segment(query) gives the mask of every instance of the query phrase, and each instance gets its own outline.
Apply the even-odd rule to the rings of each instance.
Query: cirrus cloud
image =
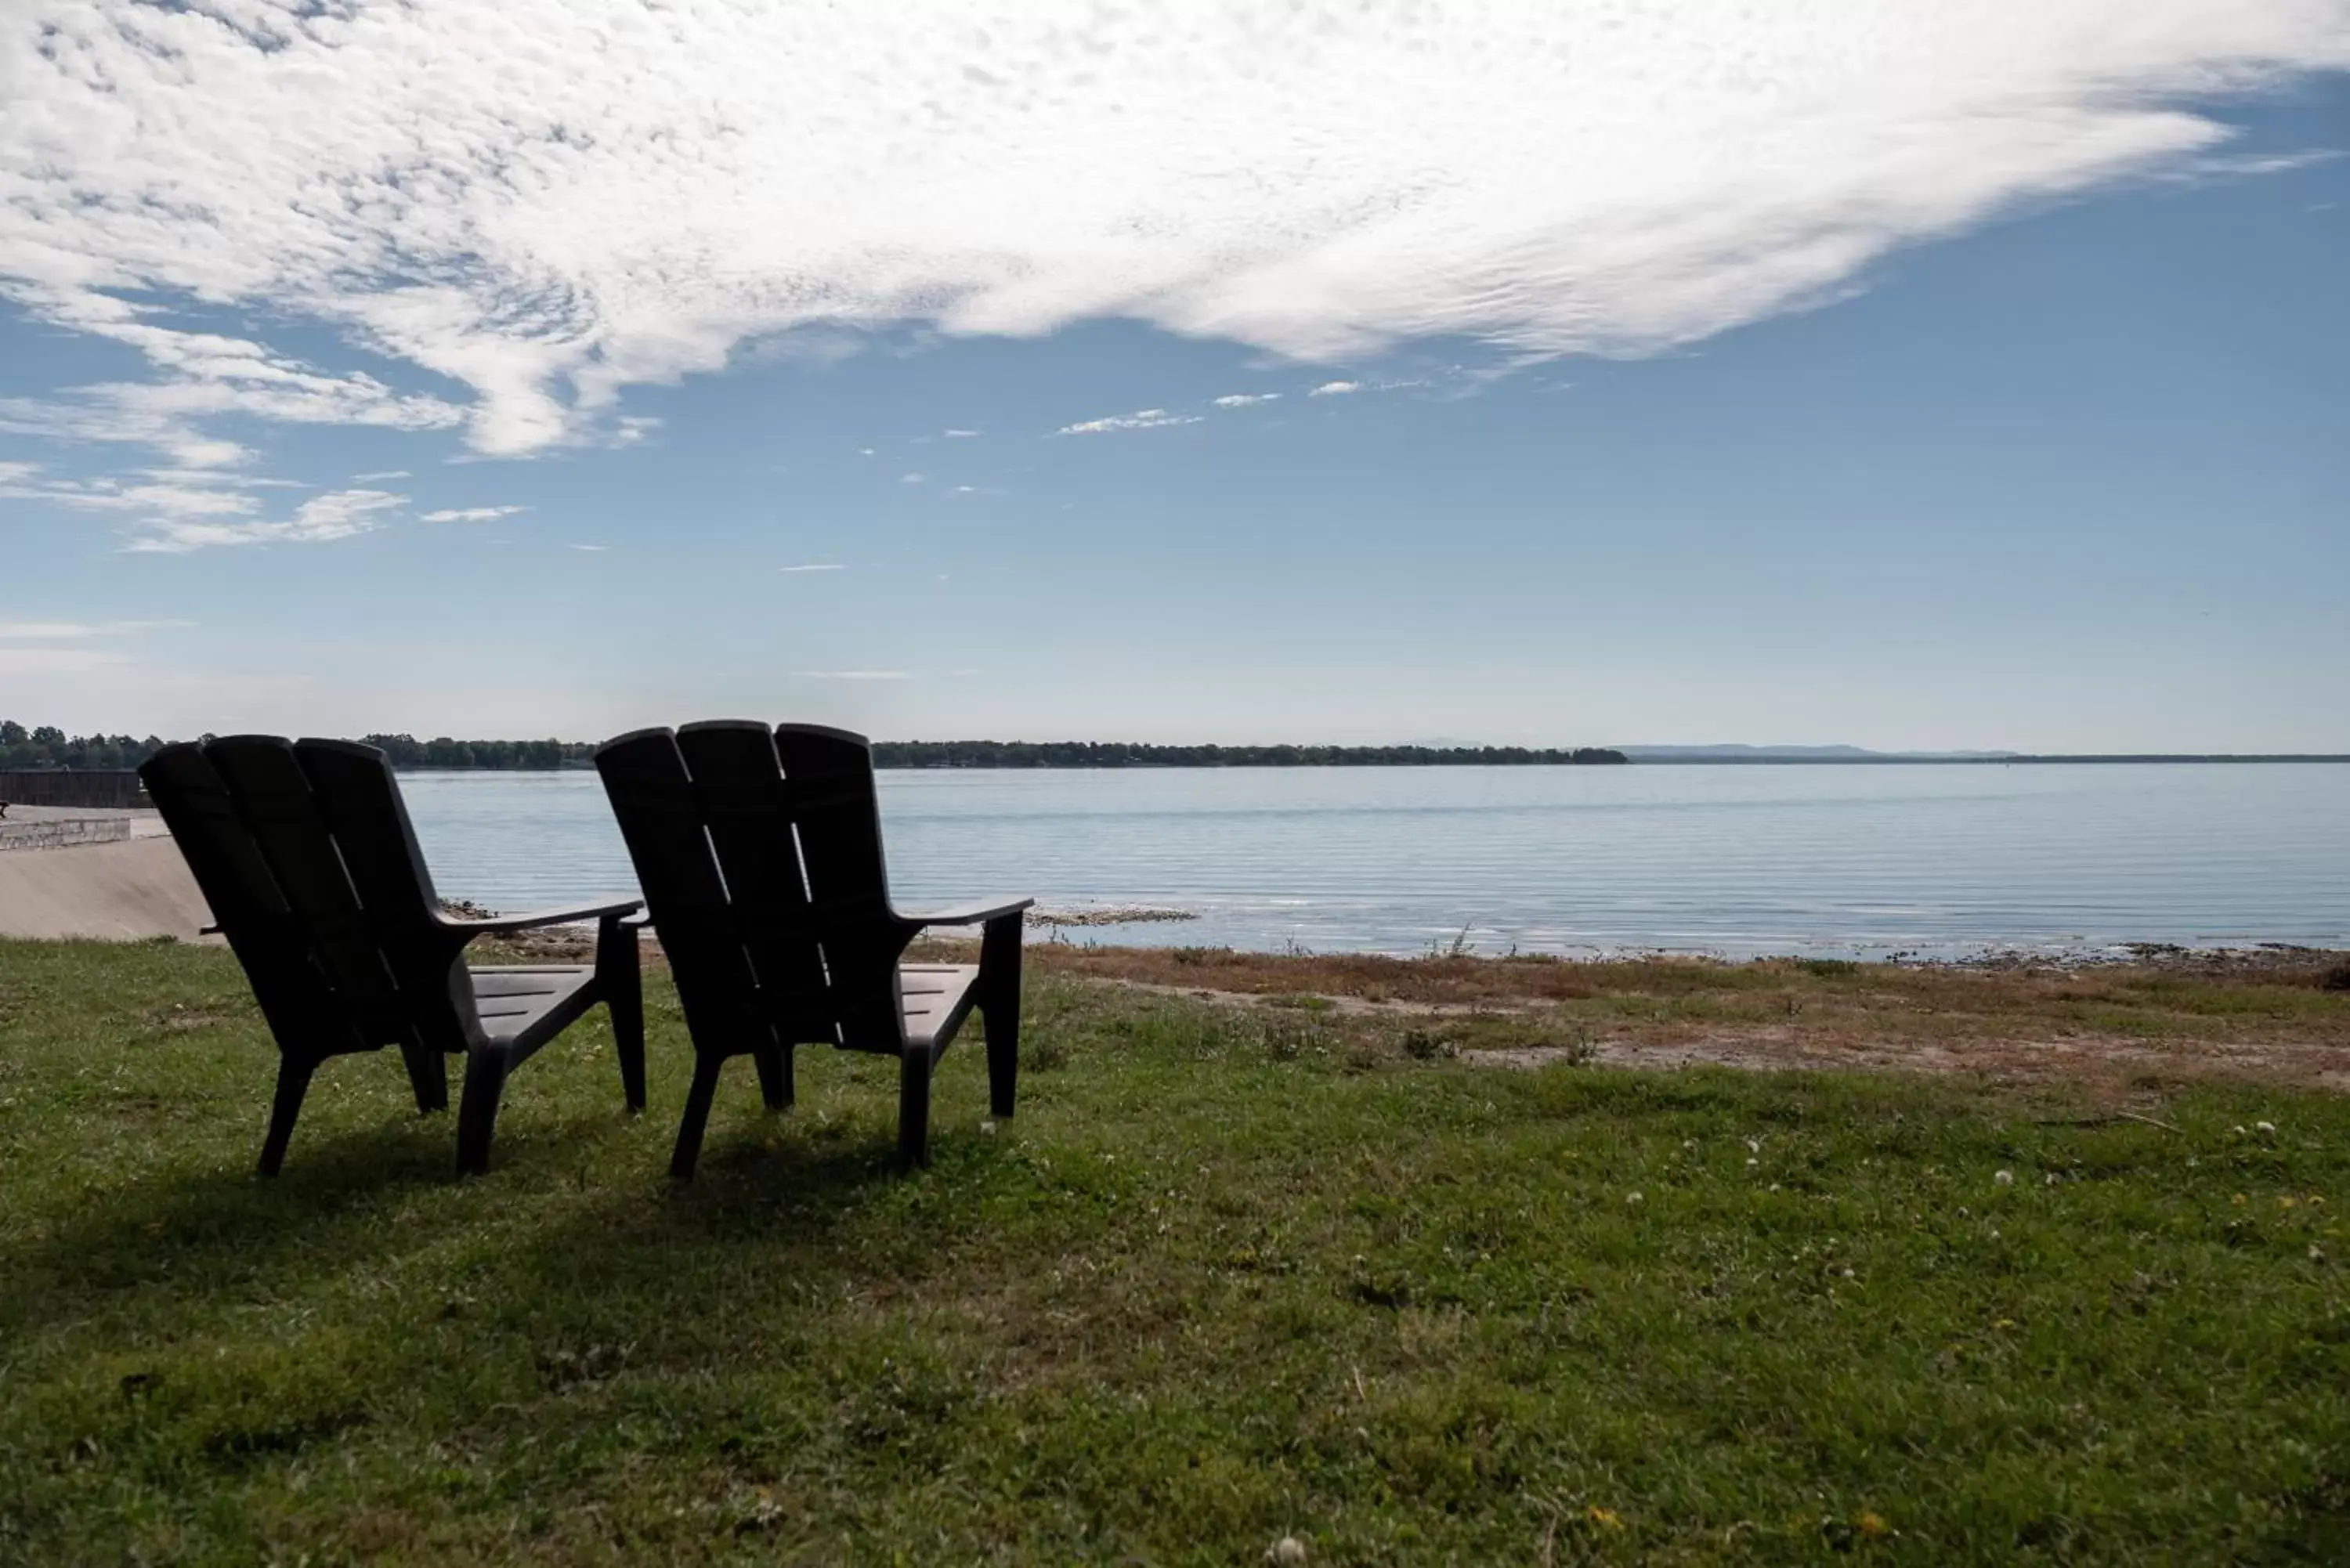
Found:
[[[1184,425],[1201,422],[1201,416],[1176,414],[1163,409],[1141,410],[1130,414],[1100,418],[1070,424],[1060,428],[1054,433],[1063,436],[1095,434]]]
[[[0,409],[0,429],[156,444],[188,467],[232,464],[246,451],[204,424],[224,416],[431,430],[460,424],[477,452],[519,456],[577,439],[640,440],[651,427],[616,411],[623,389],[722,369],[745,342],[910,323],[951,334],[1041,334],[1086,318],[1126,317],[1310,362],[1357,361],[1403,339],[1466,337],[1511,358],[1654,352],[1847,290],[1886,252],[2120,179],[2205,166],[2231,133],[2204,106],[2301,71],[2350,67],[2350,0],[1793,0],[1752,8],[1662,3],[1591,10],[1460,0],[1409,8],[1229,4],[1078,10],[929,0],[838,15],[801,8],[283,0],[17,0],[0,19],[0,291],[40,320],[137,348],[153,375]],[[223,314],[321,324],[427,384],[331,371],[214,326]]]
[[[207,521],[185,516],[151,516],[143,521],[148,532],[124,547],[132,553],[182,554],[207,547],[280,543],[308,544],[343,539],[373,531],[388,520],[384,514],[405,504],[408,496],[374,490],[354,489],[322,493],[302,503],[288,518],[281,520]]]

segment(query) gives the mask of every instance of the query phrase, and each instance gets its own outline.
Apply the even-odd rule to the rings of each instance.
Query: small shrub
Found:
[[[1405,1053],[1415,1060],[1425,1061],[1455,1057],[1459,1054],[1458,1047],[1438,1031],[1415,1028],[1406,1032],[1402,1043]]]
[[[1189,946],[1173,948],[1170,956],[1174,963],[1185,966],[1204,966],[1221,962],[1232,958],[1232,950],[1229,947],[1211,947]]]
[[[1310,1022],[1274,1015],[1263,1019],[1263,1039],[1265,1051],[1272,1060],[1284,1063],[1296,1060],[1309,1048],[1322,1044],[1318,1033]]]
[[[1560,1049],[1559,1062],[1571,1066],[1586,1066],[1596,1059],[1597,1043],[1594,1031],[1586,1024],[1577,1023],[1569,1030],[1564,1038],[1556,1042]]]
[[[1821,978],[1836,978],[1852,976],[1860,972],[1860,965],[1855,961],[1826,959],[1805,959],[1799,961],[1799,966],[1805,973]]]
[[[2324,971],[2319,979],[2319,989],[2330,992],[2350,992],[2350,961],[2335,964]]]

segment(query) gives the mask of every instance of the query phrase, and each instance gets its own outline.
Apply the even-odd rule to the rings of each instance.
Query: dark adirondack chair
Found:
[[[630,732],[602,745],[595,756],[675,981],[697,1054],[692,1084],[671,1168],[680,1179],[692,1175],[722,1065],[735,1055],[752,1055],[770,1109],[792,1103],[794,1047],[806,1043],[898,1056],[900,1063],[899,1168],[927,1163],[931,1077],[942,1053],[974,1007],[984,1016],[993,1114],[1008,1118],[1014,1106],[1024,911],[1033,899],[1006,899],[918,916],[897,912],[889,897],[869,743],[862,736],[818,726],[717,721]],[[928,925],[983,926],[978,966],[901,963],[910,940]]]
[[[599,1001],[610,1009],[627,1105],[639,1111],[645,1103],[642,1014],[633,897],[515,916],[464,919],[442,910],[387,759],[377,748],[337,741],[240,736],[165,747],[139,772],[246,976],[282,1052],[276,1090],[259,1170],[276,1174],[312,1075],[328,1058],[394,1045],[401,1052],[420,1112],[447,1109],[446,1054],[466,1056],[457,1143],[460,1172],[484,1171],[504,1082],[511,1071]],[[471,967],[463,950],[477,936],[595,919],[600,928],[594,965]]]

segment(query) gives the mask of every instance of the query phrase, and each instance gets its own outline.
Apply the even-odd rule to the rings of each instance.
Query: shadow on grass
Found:
[[[440,1113],[357,1130],[328,1131],[296,1143],[280,1177],[263,1179],[248,1164],[194,1166],[185,1160],[164,1161],[44,1228],[29,1244],[0,1253],[11,1287],[0,1295],[0,1335],[68,1324],[87,1316],[97,1298],[126,1291],[154,1298],[215,1299],[223,1285],[247,1284],[273,1292],[350,1271],[475,1241],[482,1255],[466,1272],[577,1291],[658,1270],[684,1245],[770,1241],[808,1262],[866,1207],[893,1192],[916,1211],[939,1212],[932,1191],[904,1192],[902,1179],[931,1189],[978,1174],[966,1168],[986,1153],[941,1138],[938,1167],[905,1179],[896,1174],[893,1144],[864,1125],[821,1125],[781,1114],[712,1135],[695,1180],[676,1182],[664,1170],[671,1128],[660,1119],[619,1127],[620,1113],[579,1112],[536,1121],[501,1141],[487,1177],[463,1179],[453,1172],[452,1116]]]

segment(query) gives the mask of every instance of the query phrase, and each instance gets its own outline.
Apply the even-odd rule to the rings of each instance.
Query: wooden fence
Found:
[[[61,771],[0,771],[0,803],[26,805],[117,808],[143,806],[149,804],[136,772],[127,770]]]

